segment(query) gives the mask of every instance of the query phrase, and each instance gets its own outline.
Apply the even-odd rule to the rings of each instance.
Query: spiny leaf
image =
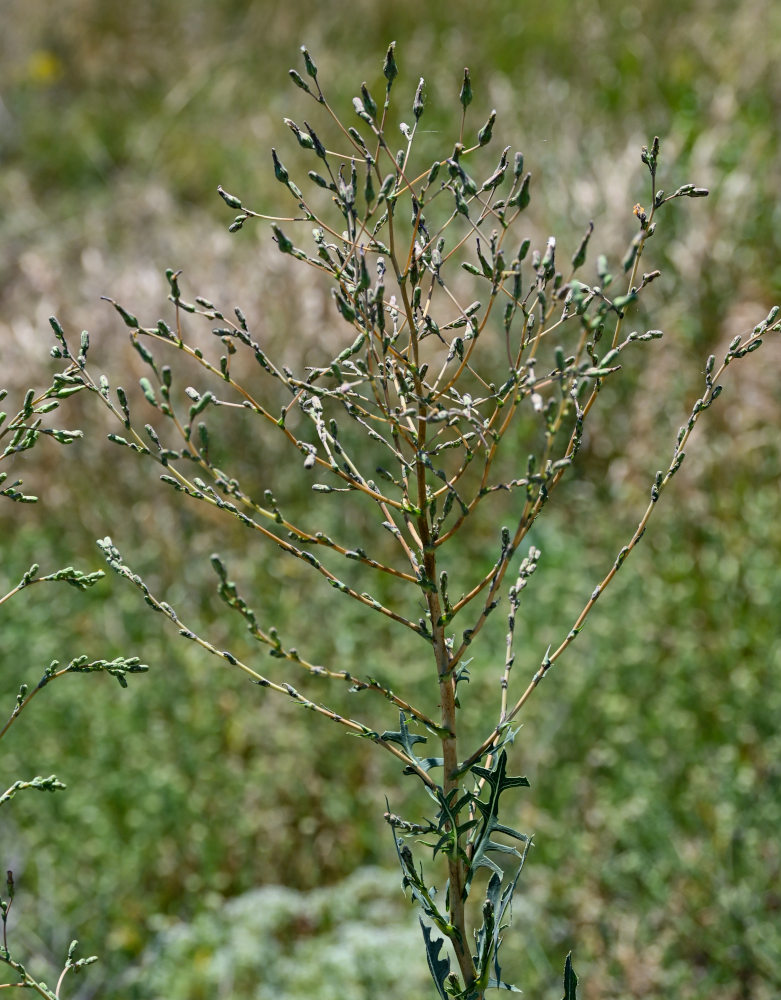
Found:
[[[447,989],[447,979],[450,974],[450,962],[449,957],[440,955],[445,941],[440,938],[434,939],[430,929],[424,924],[423,920],[419,918],[424,938],[427,960],[430,972],[438,992],[442,1000],[449,1000],[449,995]]]
[[[506,789],[514,787],[528,787],[529,783],[525,777],[508,776],[506,772],[507,760],[506,751],[502,750],[490,768],[474,765],[470,771],[477,777],[484,780],[490,787],[488,802],[475,797],[474,805],[481,815],[482,821],[479,832],[474,842],[474,849],[471,866],[466,879],[467,890],[477,869],[481,867],[486,867],[503,877],[504,873],[497,863],[488,856],[489,852],[509,854],[515,857],[521,858],[520,852],[514,847],[491,840],[493,834],[499,833],[522,842],[528,842],[528,838],[519,832],[499,822],[498,817],[500,796]]]
[[[427,743],[427,737],[410,732],[407,723],[405,714],[402,710],[400,714],[400,727],[398,731],[386,731],[381,735],[382,740],[395,743],[401,746],[407,754],[410,762],[427,772],[432,768],[442,766],[444,760],[440,757],[419,758],[414,751],[414,746],[419,743]]]

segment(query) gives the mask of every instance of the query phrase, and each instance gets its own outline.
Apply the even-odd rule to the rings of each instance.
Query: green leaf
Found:
[[[419,918],[423,934],[427,960],[430,972],[440,997],[444,1000],[450,1000],[446,987],[447,978],[450,974],[450,959],[446,954],[443,958],[441,954],[444,943],[442,938],[434,939],[430,928],[426,926],[421,918]]]
[[[496,923],[496,913],[499,903],[501,888],[501,876],[494,872],[490,878],[483,907],[483,923],[477,934],[477,953],[475,960],[477,975],[477,986],[484,990],[487,986],[489,978],[491,959],[494,953],[498,935]]]
[[[443,757],[435,757],[419,758],[414,751],[414,744],[427,742],[427,737],[409,732],[404,712],[400,712],[400,731],[385,731],[380,739],[396,743],[404,748],[411,762],[427,772],[434,767],[441,767],[443,763]]]
[[[522,990],[508,983],[496,979],[492,977],[488,980],[487,988],[492,989],[496,989],[519,993],[523,992]]]
[[[472,862],[465,881],[465,890],[468,890],[475,872],[481,867],[486,867],[503,877],[505,873],[494,860],[489,857],[489,853],[503,853],[522,859],[523,855],[514,847],[492,840],[492,834],[499,833],[528,845],[528,837],[512,828],[500,823],[498,818],[500,797],[506,789],[516,787],[529,787],[529,781],[524,777],[509,776],[506,772],[507,760],[507,753],[503,749],[490,768],[474,765],[470,770],[476,777],[484,780],[490,786],[490,793],[487,801],[475,798],[474,803],[482,818],[480,830],[474,841]]]
[[[565,963],[564,978],[564,995],[562,1000],[577,1000],[577,991],[578,979],[574,971],[572,964],[571,951],[567,956]]]
[[[417,759],[413,749],[414,745],[427,742],[427,737],[412,733],[409,730],[403,710],[400,714],[399,731],[385,731],[380,738],[385,741],[396,743],[403,748],[411,759]]]

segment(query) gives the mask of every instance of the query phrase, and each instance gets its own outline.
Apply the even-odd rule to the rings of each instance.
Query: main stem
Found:
[[[400,271],[396,255],[393,216],[389,211],[389,236],[392,259],[408,325],[413,366],[411,370],[417,401],[417,423],[415,469],[418,511],[415,521],[422,552],[423,567],[426,583],[424,591],[430,620],[440,693],[443,761],[443,792],[446,798],[458,787],[456,681],[451,663],[451,654],[447,644],[439,595],[436,586],[437,575],[436,550],[431,534],[427,488],[427,470],[423,460],[428,426],[424,387],[419,372],[419,342],[405,274]],[[449,921],[454,930],[451,941],[466,990],[475,984],[475,968],[469,951],[464,908],[464,867],[460,855],[460,845],[457,837],[454,848],[448,857],[449,885]]]
[[[458,767],[456,701],[456,687],[454,673],[450,668],[450,652],[447,645],[444,627],[440,622],[441,608],[438,592],[428,591],[427,598],[433,636],[433,645],[438,675],[440,692],[441,725],[446,735],[442,735],[443,765],[443,792],[447,800],[459,783],[456,775]],[[464,866],[459,854],[460,845],[456,842],[454,849],[448,856],[449,886],[449,920],[456,931],[451,940],[466,988],[472,986],[475,978],[474,965],[468,948],[464,906]],[[418,523],[424,550],[424,566],[427,577],[431,580],[436,579],[436,555],[433,548],[428,548],[428,523],[424,512]]]
[[[458,785],[457,717],[455,672],[451,670],[450,651],[447,644],[444,626],[441,622],[441,606],[438,591],[427,588],[426,596],[431,625],[440,692],[441,724],[444,734],[441,739],[443,754],[443,791],[446,800]],[[449,920],[455,931],[451,939],[465,987],[469,988],[474,984],[475,972],[467,941],[464,905],[464,869],[460,854],[460,846],[457,841],[448,858],[449,882]],[[422,545],[424,572],[429,581],[436,581],[436,551],[431,541],[427,510],[424,504],[417,519],[417,526]],[[417,470],[419,486],[422,482],[425,492],[425,469],[421,462]]]

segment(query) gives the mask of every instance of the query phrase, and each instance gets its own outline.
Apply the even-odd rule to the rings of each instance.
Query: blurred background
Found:
[[[5,0],[0,45],[0,379],[13,398],[49,384],[52,313],[73,337],[90,329],[94,367],[130,388],[142,373],[106,294],[149,323],[170,316],[164,270],[181,267],[183,293],[242,308],[267,350],[300,361],[324,337],[342,337],[324,288],[280,262],[265,224],[228,235],[232,214],[215,194],[219,183],[260,212],[288,205],[271,169],[270,147],[297,161],[284,116],[301,121],[316,110],[286,75],[306,43],[332,106],[351,120],[351,100],[363,80],[379,95],[385,48],[397,39],[399,115],[406,114],[419,76],[427,78],[426,128],[440,133],[447,151],[458,132],[462,67],[470,66],[475,96],[468,121],[475,131],[496,107],[495,145],[522,149],[535,181],[528,233],[542,243],[551,232],[571,254],[592,218],[591,264],[604,251],[615,265],[635,229],[631,206],[648,198],[640,145],[662,136],[661,187],[708,186],[710,198],[671,205],[643,261],[664,271],[634,322],[666,331],[619,387],[608,386],[586,442],[583,467],[538,525],[542,562],[526,597],[518,673],[530,677],[548,644],[560,639],[636,524],[657,467],[667,467],[676,433],[701,390],[705,359],[762,319],[781,296],[781,69],[781,6],[771,0],[681,0],[643,5],[622,0],[419,4],[150,0]],[[67,677],[42,694],[3,740],[0,782],[56,772],[69,788],[53,796],[23,794],[0,814],[0,864],[14,870],[18,891],[8,938],[53,983],[72,937],[102,961],[65,987],[68,997],[213,998],[428,996],[416,915],[401,895],[383,797],[399,813],[422,806],[378,752],[269,698],[176,639],[127,586],[110,578],[88,595],[37,588],[3,608],[0,695],[10,712],[20,682],[35,683],[52,659],[137,654],[152,667],[122,692],[110,678]],[[530,704],[514,748],[513,769],[533,782],[510,821],[536,836],[505,947],[504,972],[531,996],[553,996],[570,947],[586,1000],[632,996],[764,1000],[781,992],[781,762],[779,438],[781,346],[769,340],[760,353],[733,367],[648,533],[577,642]],[[408,692],[427,691],[427,678],[405,637],[368,621],[261,545],[248,553],[245,536],[161,488],[156,471],[105,441],[110,425],[92,401],[76,397],[60,421],[86,433],[67,453],[45,444],[12,466],[41,504],[0,506],[3,594],[30,565],[100,568],[95,539],[108,534],[156,592],[218,643],[248,652],[241,623],[222,616],[207,555],[218,549],[260,614],[313,661],[391,679],[403,662]],[[225,424],[222,445],[305,511],[284,455]],[[494,717],[504,624],[499,620],[472,672],[474,726]],[[338,692],[336,703],[392,727],[392,714]]]

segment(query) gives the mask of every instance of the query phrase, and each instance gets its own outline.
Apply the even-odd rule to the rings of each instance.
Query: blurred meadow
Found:
[[[703,184],[712,194],[671,213],[645,253],[664,273],[650,292],[649,323],[666,334],[646,355],[642,377],[629,373],[591,425],[581,463],[536,531],[543,559],[527,595],[516,674],[530,677],[547,645],[565,633],[635,525],[700,387],[705,360],[781,303],[781,6],[773,0],[602,1],[396,3],[222,0],[59,0],[4,0],[0,38],[0,382],[14,396],[49,384],[52,313],[71,334],[91,330],[93,364],[130,385],[142,372],[105,294],[150,320],[168,315],[166,267],[183,268],[182,289],[243,310],[269,353],[300,361],[320,339],[343,336],[326,291],[277,254],[265,223],[231,235],[218,184],[272,215],[282,198],[271,164],[272,144],[295,164],[294,141],[281,119],[311,113],[287,74],[304,42],[315,57],[330,104],[346,114],[362,80],[377,88],[387,43],[397,40],[397,98],[427,79],[426,127],[457,138],[462,67],[470,66],[475,95],[469,119],[475,130],[496,107],[498,144],[522,149],[535,182],[528,224],[536,246],[552,233],[572,247],[593,218],[592,254],[625,245],[632,233],[632,206],[648,195],[639,149],[655,135],[662,137],[661,187]],[[91,592],[27,593],[1,618],[0,696],[10,712],[20,682],[34,683],[54,657],[139,655],[152,669],[121,692],[109,677],[68,677],[42,695],[3,741],[0,782],[55,772],[69,787],[53,796],[24,795],[0,813],[0,866],[14,869],[18,893],[8,934],[57,968],[73,936],[101,962],[67,984],[70,997],[211,998],[429,996],[417,918],[402,896],[384,798],[402,815],[408,789],[379,754],[214,666],[163,628],[132,589],[109,577]],[[506,946],[505,969],[531,997],[556,997],[564,954],[572,947],[585,1000],[664,996],[692,1000],[769,1000],[781,994],[781,527],[778,476],[781,454],[781,343],[769,340],[759,355],[729,369],[724,394],[697,431],[696,448],[667,494],[644,540],[578,640],[530,702],[513,749],[513,769],[532,780],[515,824],[535,837]],[[195,616],[216,642],[247,649],[242,626],[221,614],[208,554],[220,550],[270,623],[308,649],[310,659],[384,677],[404,658],[411,684],[427,687],[405,637],[380,629],[262,546],[247,552],[244,536],[159,487],[157,471],[107,443],[104,414],[79,395],[63,413],[86,437],[66,449],[42,446],[12,466],[39,505],[0,505],[3,594],[31,564],[101,568],[95,540],[108,533],[161,597]],[[246,440],[225,425],[224,440],[259,481],[292,493],[297,477],[271,443]],[[502,620],[472,669],[471,699],[490,719],[504,655]],[[377,726],[396,722],[379,704]],[[391,940],[405,963],[387,961]]]

